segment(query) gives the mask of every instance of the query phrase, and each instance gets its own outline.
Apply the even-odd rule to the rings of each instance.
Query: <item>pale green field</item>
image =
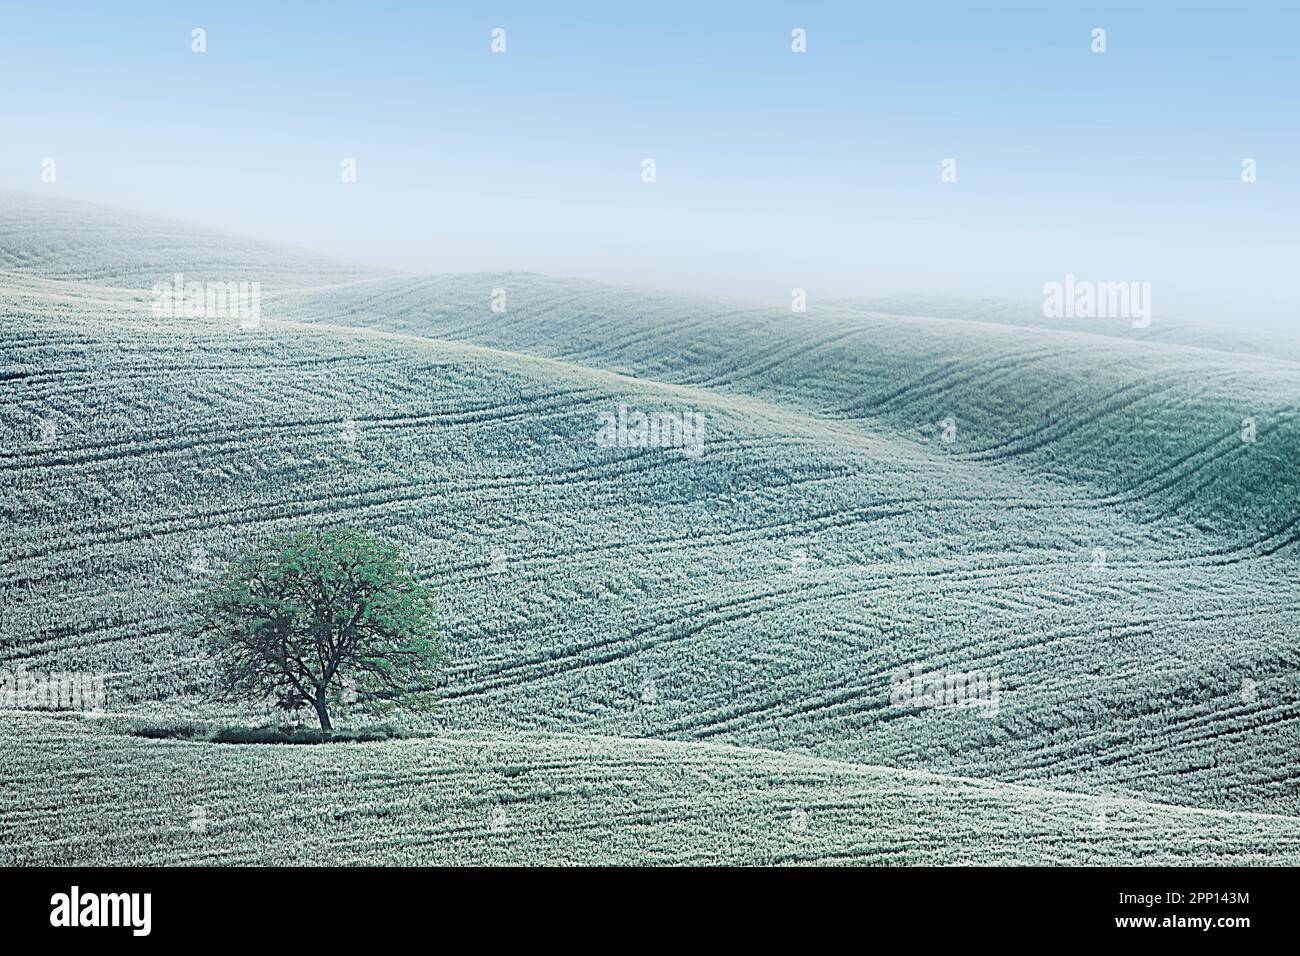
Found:
[[[1300,856],[1300,821],[1293,817],[1168,807],[1130,800],[1101,798],[710,744],[540,734],[453,732],[434,739],[323,747],[201,744],[119,737],[75,719],[21,716],[18,731],[39,747],[0,751],[0,777],[7,789],[18,785],[28,802],[0,804],[0,865],[69,864],[463,865],[504,864],[988,865],[993,864],[1270,864]]]
[[[136,740],[90,724],[12,715],[1,735],[0,855],[21,859],[289,861],[297,833],[287,814],[295,798],[407,807],[347,825],[327,859],[392,861],[1105,862],[1298,861],[1292,815],[1300,813],[1300,603],[1294,595],[1300,527],[1300,366],[1284,350],[1242,349],[1188,334],[1102,335],[997,321],[998,309],[900,316],[848,302],[807,312],[521,274],[427,277],[391,275],[95,209],[0,196],[0,552],[0,668],[107,671],[112,712],[204,713],[205,660],[178,630],[180,602],[202,582],[195,554],[214,564],[259,537],[316,522],[364,526],[404,542],[422,575],[438,588],[450,662],[430,740],[323,748],[258,748]],[[263,324],[151,317],[147,289],[173,274],[264,282]],[[594,790],[605,818],[646,824],[584,822],[577,797],[527,807],[528,824],[502,838],[473,829],[501,779],[495,761]],[[999,713],[890,706],[891,675],[913,664],[1000,676]],[[702,413],[705,452],[598,446],[597,415],[618,405]],[[243,822],[211,844],[190,840],[188,811],[163,795],[189,792],[226,807],[271,800],[278,809],[270,831]],[[1129,809],[1131,826],[1086,827],[1098,799]],[[69,814],[47,817],[56,766],[71,780]],[[780,817],[807,803],[807,843],[789,843]],[[74,822],[90,803],[115,821],[114,837]],[[387,782],[328,789],[335,774],[364,775],[372,764]],[[564,842],[544,839],[549,813],[564,814]],[[441,782],[423,812],[421,774]],[[489,309],[495,288],[506,290],[506,312]],[[1255,420],[1256,441],[1241,441],[1244,417]],[[784,793],[774,821],[765,791]]]

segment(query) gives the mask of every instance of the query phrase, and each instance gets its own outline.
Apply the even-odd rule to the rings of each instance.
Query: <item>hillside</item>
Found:
[[[9,281],[22,285],[39,278],[84,283],[115,289],[149,289],[157,282],[170,283],[177,270],[186,274],[187,281],[239,281],[263,283],[265,291],[362,279],[386,273],[296,248],[235,236],[185,223],[137,216],[119,210],[79,201],[55,201],[18,192],[0,191],[0,272],[7,272]]]
[[[96,209],[103,227],[0,198],[0,467],[6,492],[0,502],[0,668],[107,671],[113,711],[190,713],[206,680],[205,658],[178,630],[183,603],[210,570],[249,541],[308,523],[361,525],[400,540],[439,596],[451,660],[434,729],[446,740],[358,746],[366,756],[251,753],[245,748],[108,739],[67,722],[27,718],[22,732],[36,742],[4,767],[14,807],[0,806],[12,853],[23,806],[42,799],[34,762],[66,746],[71,766],[110,759],[147,808],[145,764],[178,790],[210,773],[224,803],[248,799],[229,778],[264,760],[384,762],[399,753],[441,775],[471,739],[506,752],[539,738],[543,765],[582,734],[605,760],[714,762],[720,745],[751,748],[775,787],[806,788],[814,766],[856,795],[887,802],[906,778],[887,768],[986,780],[991,801],[959,799],[931,821],[937,833],[981,834],[961,860],[1139,859],[1171,853],[1190,863],[1218,853],[1187,834],[1199,811],[1161,809],[1099,850],[1072,831],[1089,798],[1233,811],[1222,852],[1236,854],[1255,814],[1300,814],[1300,659],[1297,573],[1300,364],[1249,351],[814,304],[804,316],[748,304],[528,275],[386,277],[255,244],[168,240],[165,227]],[[268,288],[258,329],[219,319],[154,318],[146,290],[175,271],[241,279],[240,271],[287,280]],[[597,416],[621,406],[702,416],[703,451],[600,445]],[[912,668],[998,677],[997,713],[892,704],[895,676]],[[842,832],[807,857],[941,862],[900,823],[868,838]],[[1023,800],[1051,818],[1040,840],[1007,840],[997,807]],[[714,821],[665,839],[677,861],[719,852]],[[736,845],[745,860],[800,858],[753,832]],[[1260,853],[1295,862],[1294,830],[1282,819]],[[622,774],[620,800],[652,799],[656,784]],[[577,841],[573,855],[612,860],[632,851]],[[138,852],[87,840],[107,860]],[[394,844],[422,821],[392,818]],[[1166,825],[1184,849],[1153,848]],[[419,799],[399,775],[390,800]],[[505,313],[490,310],[494,289],[505,289]],[[232,858],[252,859],[249,833]]]
[[[21,789],[26,803],[0,803],[0,864],[289,865],[713,864],[782,865],[1201,864],[1268,865],[1300,856],[1300,821],[1289,817],[1193,810],[1070,794],[720,746],[584,736],[457,733],[435,739],[330,747],[209,745],[131,738],[69,718],[23,717],[16,739],[40,738],[42,747],[19,760],[12,726],[0,751],[0,783]],[[56,820],[35,809],[52,804],[66,809]]]
[[[983,472],[1017,471],[1028,481],[1097,495],[1144,521],[1154,516],[1176,516],[1240,544],[1290,547],[1300,476],[1285,466],[1300,450],[1294,419],[1300,364],[1281,358],[1084,333],[960,319],[868,313],[812,306],[806,316],[747,304],[522,275],[394,278],[325,290],[287,292],[273,301],[277,318],[387,329],[555,358],[665,383],[697,386],[711,393],[743,394],[796,409],[818,420],[889,433],[934,448],[944,419],[954,420],[956,441],[939,449],[956,461],[1000,466]],[[489,310],[492,288],[506,289],[508,308],[502,315]],[[1241,440],[1243,418],[1255,420],[1259,441],[1249,445]]]

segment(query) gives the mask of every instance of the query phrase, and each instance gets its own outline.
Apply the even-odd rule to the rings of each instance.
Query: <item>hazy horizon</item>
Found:
[[[1155,316],[1250,330],[1293,331],[1300,303],[1288,275],[1297,257],[1296,128],[1283,122],[1300,71],[1288,45],[1300,13],[1268,3],[1242,18],[1225,4],[1131,11],[1118,4],[871,11],[836,3],[807,12],[774,4],[705,10],[673,3],[644,10],[535,12],[509,3],[491,15],[387,4],[359,18],[333,7],[151,9],[123,21],[115,12],[73,2],[56,18],[26,7],[11,11],[0,49],[10,147],[0,160],[0,188],[91,202],[289,244],[362,263],[420,273],[522,271],[776,303],[805,288],[810,300],[913,294],[1042,301],[1042,286],[1071,274],[1085,280],[1151,282]],[[355,160],[355,182],[342,182],[342,163]],[[1245,159],[1255,162],[1256,182],[1241,181]],[[646,158],[655,160],[655,182],[642,181]],[[495,29],[504,29],[504,52],[492,52]],[[1094,52],[1096,28],[1105,29],[1105,52]],[[56,181],[42,181],[47,159],[56,163]]]

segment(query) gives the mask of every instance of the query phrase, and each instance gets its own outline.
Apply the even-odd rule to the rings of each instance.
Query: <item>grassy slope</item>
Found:
[[[0,282],[3,498],[0,663],[109,669],[115,704],[187,709],[202,663],[175,631],[177,605],[197,580],[188,567],[195,546],[219,558],[249,538],[311,520],[362,523],[403,539],[442,594],[453,659],[440,721],[450,728],[541,730],[713,741],[1213,807],[1295,812],[1296,673],[1293,540],[1296,367],[1260,357],[981,324],[824,311],[800,319],[698,299],[521,276],[398,278],[268,295],[266,327],[250,334],[224,323],[149,319],[144,297],[82,281],[48,281],[24,269]],[[962,670],[997,668],[1005,691],[996,721],[965,712],[889,708],[889,674],[915,661]],[[670,451],[597,449],[594,414],[619,402],[706,412],[708,450],[697,462]],[[14,249],[36,226],[0,216],[0,251]],[[934,424],[948,413],[959,419],[959,442],[939,443]],[[1240,415],[1256,414],[1261,442],[1240,445]],[[53,444],[34,440],[37,416],[59,422]],[[508,288],[506,316],[486,310],[491,287]],[[1092,547],[1107,548],[1109,570],[1091,573]],[[204,244],[167,253],[203,265]],[[371,327],[299,329],[298,320]],[[796,547],[811,557],[802,574],[790,567]]]
[[[706,732],[776,748],[797,737],[820,752],[860,759],[864,753],[1008,779],[1120,781],[1161,798],[1217,804],[1296,807],[1295,773],[1288,755],[1297,743],[1296,599],[1283,582],[1294,579],[1300,524],[1300,474],[1289,464],[1300,457],[1300,365],[1249,353],[973,321],[863,314],[830,308],[799,317],[753,306],[519,275],[412,278],[282,297],[277,306],[287,318],[374,325],[542,355],[795,409],[836,436],[823,447],[844,447],[848,433],[894,441],[855,476],[886,467],[868,487],[845,480],[846,499],[897,506],[897,518],[851,514],[844,498],[836,528],[790,527],[783,545],[807,544],[823,589],[841,585],[852,594],[820,618],[835,632],[886,639],[891,663],[920,658],[959,669],[997,666],[1019,692],[1008,739],[957,725],[914,734],[882,714],[862,716],[875,670],[808,687],[802,701],[742,700],[704,720]],[[887,468],[902,445],[926,458],[902,476]],[[940,444],[937,423],[950,415],[958,422],[958,441]],[[506,288],[509,306],[504,316],[487,310],[491,288]],[[1107,571],[1090,573],[1092,549],[1107,551]],[[1240,440],[1246,416],[1256,420],[1257,443]],[[1243,700],[1243,677],[1268,690]],[[835,660],[817,664],[822,675],[836,670]]]
[[[1243,545],[1290,546],[1299,535],[1300,474],[1285,466],[1300,450],[1295,413],[1300,390],[1300,364],[1284,359],[1189,346],[977,321],[877,314],[827,308],[799,316],[753,305],[524,275],[393,278],[316,292],[291,290],[274,297],[273,314],[290,319],[384,328],[555,358],[659,381],[752,396],[796,408],[825,421],[855,424],[933,445],[942,419],[951,416],[958,425],[958,443],[945,450],[953,458],[1017,469],[1028,482],[1049,481],[1106,497],[1136,517],[1177,516]],[[1249,448],[1240,441],[1242,418],[1254,417],[1265,439]],[[503,316],[487,308],[492,287],[507,288],[509,308]]]
[[[317,287],[330,282],[356,281],[385,273],[291,247],[239,237],[178,222],[140,218],[122,211],[83,202],[56,201],[21,193],[0,191],[0,272],[10,273],[5,282],[24,284],[41,279],[88,283],[111,288],[151,289],[155,283],[172,283],[175,272],[183,272],[186,282],[261,282],[264,293],[295,287]]]
[[[1271,864],[1300,857],[1300,820],[1289,817],[1193,810],[880,768],[732,747],[584,736],[457,733],[435,739],[324,747],[206,745],[119,737],[75,719],[24,716],[5,733],[41,743],[24,751],[10,738],[0,750],[0,785],[25,792],[38,807],[58,806],[57,815],[0,802],[0,865],[9,864],[565,864],[569,863],[804,864]]]
[[[913,295],[888,296],[868,299],[843,299],[828,301],[825,305],[855,311],[901,316],[943,318],[1054,330],[1062,329],[1135,341],[1192,346],[1300,361],[1300,341],[1282,334],[1255,331],[1250,320],[1241,323],[1249,331],[1237,332],[1228,325],[1210,325],[1168,320],[1157,305],[1155,320],[1145,328],[1133,329],[1131,321],[1117,320],[1049,318],[1042,315],[1042,303],[1019,300],[975,299],[947,296]]]

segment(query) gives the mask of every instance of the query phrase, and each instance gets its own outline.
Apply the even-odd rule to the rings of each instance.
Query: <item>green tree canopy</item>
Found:
[[[307,531],[286,535],[233,561],[198,598],[194,630],[209,643],[217,664],[218,695],[224,699],[269,700],[287,711],[311,705],[325,730],[331,729],[330,703],[349,698],[378,710],[400,701],[426,705],[432,700],[429,683],[443,656],[433,632],[435,609],[433,592],[415,581],[395,546],[351,528]]]

